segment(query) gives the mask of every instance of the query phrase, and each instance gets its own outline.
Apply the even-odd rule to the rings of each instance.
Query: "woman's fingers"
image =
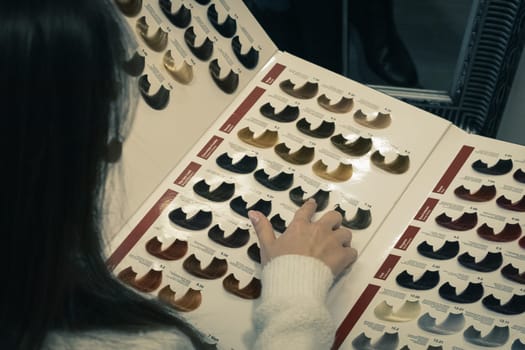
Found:
[[[315,199],[311,198],[308,199],[308,200],[304,202],[302,206],[298,209],[294,215],[293,221],[304,221],[309,223],[315,213],[317,206]]]
[[[333,231],[333,233],[336,237],[343,247],[349,247],[351,246],[352,236],[352,232],[348,229],[344,228],[340,228],[340,229]]]
[[[341,225],[342,221],[342,215],[338,212],[334,210],[325,213],[318,221],[319,224],[328,225],[326,226],[334,230],[338,229]]]
[[[257,211],[251,210],[248,212],[248,216],[253,225],[260,242],[261,248],[265,249],[271,245],[275,240],[275,236],[272,225],[264,215]]]

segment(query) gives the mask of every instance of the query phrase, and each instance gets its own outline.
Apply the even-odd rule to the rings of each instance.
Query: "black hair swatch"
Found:
[[[482,185],[474,194],[468,189],[461,185],[454,190],[455,195],[460,198],[466,200],[474,202],[484,202],[492,200],[496,195],[496,187],[493,185]]]
[[[440,280],[439,271],[434,271],[426,270],[423,274],[419,279],[415,281],[413,275],[409,274],[407,270],[405,270],[396,276],[396,282],[401,286],[409,289],[420,290],[429,290],[437,286]]]
[[[278,139],[278,131],[265,129],[264,132],[256,137],[253,131],[247,126],[238,131],[237,136],[244,142],[251,145],[261,148],[266,148],[273,147],[277,143]]]
[[[207,15],[208,19],[213,26],[223,37],[230,38],[234,36],[236,32],[237,28],[237,24],[235,19],[228,14],[225,20],[221,23],[218,22],[218,13],[216,9],[215,4],[211,4],[207,10]]]
[[[216,188],[210,192],[210,184],[209,186],[203,178],[193,186],[193,190],[199,195],[211,201],[216,202],[223,202],[229,200],[233,195],[235,191],[235,184],[231,183],[223,182]]]
[[[460,247],[459,241],[449,241],[447,240],[440,248],[436,250],[429,244],[425,241],[420,243],[417,247],[417,251],[422,255],[429,258],[439,260],[447,260],[455,257],[459,253]]]
[[[193,253],[183,262],[183,268],[189,273],[194,276],[210,280],[217,279],[222,277],[227,273],[228,265],[226,259],[220,259],[216,257],[213,257],[212,260],[208,266],[204,268],[201,267],[201,263]]]
[[[277,213],[270,219],[270,222],[274,230],[280,232],[280,233],[284,233],[287,227],[286,222],[280,215],[281,214]]]
[[[510,350],[525,350],[525,343],[522,343],[520,339],[518,337],[512,344]]]
[[[485,307],[492,311],[502,314],[509,315],[517,315],[525,312],[525,295],[520,296],[513,294],[510,300],[506,304],[501,304],[501,301],[492,294],[491,294],[482,299],[482,303]]]
[[[310,163],[314,157],[315,151],[314,147],[301,146],[301,148],[294,152],[290,153],[291,149],[287,147],[285,143],[279,143],[274,148],[275,153],[284,160],[292,164],[298,165],[302,165]]]
[[[137,50],[132,57],[127,61],[126,60],[123,64],[123,68],[125,72],[131,76],[137,77],[143,73],[145,65],[145,56],[141,55]]]
[[[237,227],[234,232],[225,237],[225,233],[218,224],[211,228],[208,232],[208,237],[213,241],[221,245],[231,248],[239,248],[243,246],[248,242],[250,237],[249,230]]]
[[[523,170],[519,169],[518,169],[514,172],[513,177],[517,182],[525,183],[525,173]]]
[[[180,208],[172,210],[169,214],[170,221],[177,225],[190,230],[201,230],[209,227],[212,221],[212,212],[208,211],[199,210],[196,214],[189,218],[187,218],[187,214]]]
[[[187,45],[190,50],[199,60],[206,61],[210,59],[213,53],[214,44],[207,36],[200,46],[196,46],[195,42],[196,36],[193,26],[192,26],[185,30],[184,39]]]
[[[346,219],[346,210],[342,209],[340,205],[335,205],[337,206],[333,209],[338,212],[342,215],[342,225],[347,228],[360,230],[368,228],[372,222],[372,218],[371,211],[367,209],[358,208],[354,216],[350,219]]]
[[[311,129],[311,123],[304,118],[301,118],[296,124],[297,129],[304,134],[316,138],[328,138],[334,133],[335,129],[335,123],[323,120],[319,126],[315,129]]]
[[[501,274],[507,279],[516,282],[520,284],[525,284],[525,272],[524,272],[520,274],[520,271],[516,268],[510,263],[509,263],[501,269]]]
[[[168,41],[168,33],[161,28],[160,26],[157,30],[153,35],[149,35],[149,26],[146,21],[146,16],[141,16],[137,21],[136,25],[136,29],[139,35],[147,46],[152,50],[157,52],[161,52],[167,47]]]
[[[162,250],[162,243],[157,237],[153,237],[146,243],[145,247],[147,252],[152,255],[160,259],[172,261],[177,260],[181,258],[185,255],[188,250],[188,243],[185,241],[177,239],[170,245],[166,248]]]
[[[294,83],[292,83],[290,79],[282,81],[279,85],[282,91],[283,91],[289,95],[301,99],[309,99],[315,96],[318,92],[318,83],[310,82],[304,83],[301,87],[296,87]]]
[[[157,92],[151,95],[149,92],[151,85],[148,79],[148,75],[146,73],[140,77],[138,81],[139,89],[141,95],[145,102],[152,108],[156,110],[160,110],[164,109],[167,105],[169,101],[170,95],[170,91],[161,85]]]
[[[239,36],[238,35],[233,38],[231,43],[233,52],[239,61],[244,67],[248,69],[252,69],[256,67],[258,63],[259,59],[259,51],[252,46],[250,48],[246,53],[241,53],[243,52],[242,47]]]
[[[211,0],[195,0],[196,2],[202,5],[207,5],[209,4]]]
[[[186,28],[190,24],[192,17],[190,9],[183,4],[181,4],[180,8],[176,12],[172,12],[172,4],[171,0],[159,0],[159,6],[162,11],[168,20],[175,26],[181,28]]]
[[[139,14],[142,8],[142,0],[117,0],[115,2],[120,11],[125,15],[129,17],[133,17]]]
[[[216,160],[217,165],[224,169],[235,173],[242,174],[247,174],[251,172],[256,169],[258,161],[256,157],[252,156],[244,155],[238,162],[234,163],[232,158],[226,153],[222,153]]]
[[[222,91],[226,93],[231,94],[235,92],[239,84],[239,74],[230,69],[228,73],[225,77],[221,78],[221,67],[219,66],[218,59],[215,59],[210,62],[209,67],[209,71],[213,80],[216,84]]]
[[[482,260],[478,262],[476,262],[474,257],[467,252],[466,252],[458,256],[458,262],[463,266],[470,269],[481,272],[492,272],[500,268],[503,262],[503,258],[501,252],[494,253],[489,251]]]
[[[280,112],[276,113],[274,107],[268,102],[261,106],[259,110],[262,115],[272,120],[279,122],[283,122],[285,123],[294,121],[298,118],[299,114],[299,107],[295,106],[290,106],[288,105],[283,108]]]
[[[317,205],[316,211],[318,212],[323,210],[328,206],[330,192],[320,189],[312,196],[308,198],[303,198],[306,192],[299,186],[289,191],[289,196],[292,202],[298,206],[302,206],[307,199],[312,198],[316,201]]]
[[[223,281],[223,286],[226,291],[240,297],[244,299],[253,300],[251,299],[256,299],[260,296],[262,288],[261,281],[254,277],[251,280],[245,287],[239,289],[239,280],[236,279],[233,273],[230,273]]]
[[[469,343],[483,347],[500,348],[508,341],[509,337],[509,326],[499,326],[495,325],[488,334],[481,338],[481,332],[475,328],[471,325],[464,331],[463,335],[465,340]]]
[[[518,201],[513,203],[512,201],[508,199],[503,195],[496,200],[497,205],[502,208],[513,211],[521,212],[525,212],[525,195]]]
[[[452,286],[449,282],[445,282],[439,289],[439,294],[442,298],[453,302],[465,304],[470,303],[474,303],[481,299],[483,295],[484,291],[483,285],[480,283],[475,283],[469,282],[468,286],[459,294],[457,294],[456,287]]]
[[[267,188],[277,191],[281,191],[288,190],[292,186],[293,182],[294,174],[292,173],[281,172],[278,174],[271,177],[266,173],[264,169],[261,168],[254,173],[255,180]]]
[[[260,264],[261,262],[260,249],[257,243],[255,242],[248,248],[247,253],[251,260],[252,260]]]
[[[361,156],[369,152],[372,147],[372,142],[371,138],[365,138],[360,136],[359,138],[354,141],[350,142],[341,134],[338,134],[331,137],[330,140],[333,145],[344,153],[351,156]]]
[[[353,98],[342,97],[338,102],[332,104],[329,98],[325,94],[321,94],[317,99],[318,104],[325,109],[331,112],[338,113],[346,113],[350,111],[353,106]]]
[[[378,113],[374,119],[369,120],[367,115],[362,112],[362,110],[359,110],[354,113],[354,120],[359,124],[366,127],[374,129],[380,129],[387,128],[391,123],[391,118],[390,114],[384,113]]]
[[[261,212],[266,216],[270,215],[272,205],[271,201],[267,201],[262,199],[260,199],[250,207],[247,207],[247,202],[241,197],[243,196],[239,196],[230,201],[230,207],[233,211],[242,216],[248,218],[248,211],[252,210],[256,210]]]
[[[490,167],[484,162],[480,160],[475,161],[472,165],[472,168],[476,171],[480,173],[492,175],[502,175],[506,174],[512,170],[513,164],[512,159],[508,159],[504,160],[503,159],[499,159],[496,164]]]
[[[149,293],[157,289],[160,285],[162,281],[162,270],[157,270],[151,269],[143,276],[137,279],[137,273],[133,271],[132,267],[130,266],[120,272],[117,276],[118,279],[136,289],[140,291],[145,293]]]
[[[522,232],[521,226],[519,222],[512,224],[506,223],[503,229],[499,233],[495,234],[493,228],[489,226],[485,223],[481,225],[481,226],[477,228],[477,232],[479,236],[487,240],[495,242],[509,242],[515,240],[519,238]]]
[[[389,163],[385,163],[385,157],[381,154],[379,150],[376,150],[371,156],[371,160],[374,165],[381,169],[390,173],[397,174],[402,174],[406,172],[409,168],[410,162],[408,155],[404,155],[398,154],[395,160]]]
[[[436,223],[441,226],[452,230],[459,231],[465,231],[469,230],[473,228],[477,225],[478,218],[477,217],[477,212],[471,213],[464,213],[458,218],[454,220],[445,213],[441,214],[435,218]]]
[[[313,172],[318,176],[324,179],[328,180],[332,182],[343,182],[349,180],[352,176],[353,172],[353,168],[352,164],[339,163],[335,169],[331,171],[328,171],[328,166],[320,159],[314,163],[312,167]]]

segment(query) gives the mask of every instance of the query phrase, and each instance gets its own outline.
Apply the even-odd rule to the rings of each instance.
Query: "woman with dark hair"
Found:
[[[182,318],[160,304],[145,298],[118,282],[107,269],[101,243],[104,190],[111,140],[123,139],[131,106],[126,78],[119,66],[128,56],[129,41],[126,28],[109,0],[27,0],[3,2],[0,14],[0,74],[2,78],[0,101],[4,134],[1,138],[4,186],[2,198],[2,219],[3,251],[0,258],[5,281],[0,291],[0,346],[5,349],[74,348],[177,348],[210,348],[198,332]],[[350,246],[351,232],[340,227],[341,217],[335,212],[329,212],[316,222],[310,220],[315,210],[315,203],[307,202],[298,212],[288,231],[276,241],[267,219],[259,212],[249,213],[260,238],[262,258],[266,264],[263,277],[268,275],[262,303],[254,314],[260,348],[274,348],[273,339],[288,337],[285,329],[272,329],[273,320],[291,312],[283,305],[279,280],[304,268],[304,260],[317,272],[308,271],[315,295],[306,297],[305,312],[313,311],[311,324],[302,323],[307,331],[323,325],[317,332],[325,332],[325,345],[333,336],[333,326],[324,305],[324,297],[333,280],[355,259],[356,253]],[[307,342],[317,342],[315,334],[300,333],[295,333]],[[286,293],[301,294],[300,287],[296,292],[286,285]]]

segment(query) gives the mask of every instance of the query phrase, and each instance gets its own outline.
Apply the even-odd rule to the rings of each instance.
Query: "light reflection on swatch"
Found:
[[[360,137],[355,140],[351,142],[347,139],[341,134],[331,136],[331,142],[336,148],[340,150],[344,153],[351,156],[361,156],[369,152],[372,147],[372,140],[369,138]]]

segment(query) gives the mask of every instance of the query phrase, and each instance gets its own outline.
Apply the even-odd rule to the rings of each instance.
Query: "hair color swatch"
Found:
[[[231,183],[223,182],[217,187],[212,191],[210,191],[210,185],[206,183],[207,182],[203,179],[198,182],[194,184],[193,189],[195,193],[202,197],[214,202],[223,202],[228,200],[232,198],[234,194],[235,190],[235,184]]]
[[[477,191],[473,193],[468,189],[461,185],[454,190],[455,195],[460,198],[466,200],[474,202],[486,202],[492,200],[496,195],[496,187],[493,185],[488,186],[483,184]]]
[[[164,109],[167,105],[169,101],[170,95],[170,91],[162,85],[159,88],[156,93],[150,94],[149,90],[151,85],[148,79],[148,75],[144,74],[139,78],[138,83],[140,93],[145,102],[152,108],[156,110],[160,110]]]
[[[500,268],[503,262],[503,258],[501,252],[494,253],[489,251],[482,260],[476,262],[474,257],[467,252],[466,252],[458,256],[458,262],[463,266],[470,269],[481,272],[492,272]]]
[[[521,238],[518,243],[521,248],[525,249],[525,236]]]
[[[394,174],[402,174],[406,172],[409,168],[410,164],[409,155],[404,155],[398,154],[396,158],[392,162],[386,163],[385,160],[385,156],[382,155],[378,149],[371,156],[371,160],[372,164],[385,171]]]
[[[165,249],[162,249],[162,243],[157,237],[153,237],[146,243],[145,247],[147,252],[152,255],[160,259],[172,261],[177,260],[181,258],[185,255],[188,250],[188,243],[185,241],[177,239]]]
[[[490,167],[484,162],[480,160],[475,161],[472,165],[472,168],[476,171],[480,173],[492,175],[503,175],[508,173],[512,170],[513,164],[511,159],[502,160],[504,159],[499,159],[496,164]]]
[[[199,60],[206,61],[210,59],[213,53],[213,49],[214,47],[213,43],[207,36],[199,46],[196,45],[196,34],[192,25],[189,28],[185,30],[184,37],[185,42],[189,49]]]
[[[207,14],[208,19],[212,25],[223,37],[230,38],[234,36],[236,32],[237,28],[237,24],[235,19],[228,14],[225,20],[221,23],[218,22],[219,17],[218,13],[216,9],[215,4],[212,4],[208,7]]]
[[[390,114],[384,113],[377,113],[373,119],[369,118],[366,114],[361,111],[363,110],[359,110],[354,113],[354,121],[359,124],[366,127],[374,129],[382,129],[386,128],[390,125],[392,120]]]
[[[211,224],[212,220],[212,213],[209,211],[200,210],[195,214],[187,219],[187,214],[180,208],[172,210],[169,214],[170,221],[177,225],[190,230],[201,230],[207,228]]]
[[[387,332],[383,333],[379,339],[372,343],[372,339],[362,332],[352,341],[352,345],[354,349],[359,350],[394,350],[398,349],[399,340],[399,336],[397,332],[391,333]]]
[[[235,73],[231,68],[227,75],[221,78],[221,67],[219,66],[218,59],[215,59],[210,62],[209,67],[209,71],[213,80],[216,84],[222,91],[226,93],[231,94],[235,92],[239,84],[239,74]]]
[[[417,247],[417,251],[422,255],[429,258],[439,260],[447,260],[455,257],[459,252],[460,246],[458,241],[449,241],[447,240],[441,247],[434,251],[434,247],[425,241],[421,242]]]
[[[118,279],[136,289],[142,292],[148,293],[153,291],[157,289],[160,285],[162,281],[162,270],[157,270],[151,269],[143,276],[137,279],[137,273],[133,271],[132,267],[130,266],[120,272],[117,276]]]
[[[184,60],[178,68],[171,54],[171,50],[167,50],[163,57],[163,65],[166,70],[171,77],[176,81],[184,85],[189,84],[193,79],[193,67]]]
[[[469,282],[466,288],[459,294],[457,294],[456,287],[451,285],[449,282],[445,282],[439,289],[439,295],[444,299],[449,301],[463,304],[472,303],[476,302],[481,299],[483,295],[484,289],[481,283],[475,283]]]
[[[314,159],[315,150],[313,147],[301,146],[302,147],[294,152],[289,152],[292,150],[284,143],[280,143],[275,146],[274,150],[276,154],[284,160],[292,164],[298,165],[302,165],[310,163]]]
[[[248,126],[238,131],[237,136],[244,142],[253,146],[260,148],[266,148],[273,147],[277,143],[278,139],[278,133],[277,131],[265,129],[263,133],[257,136],[256,137],[254,133]]]
[[[195,0],[196,2],[202,5],[207,5],[209,4],[211,0]]]
[[[337,134],[330,138],[331,143],[338,149],[344,153],[351,156],[361,156],[367,153],[371,150],[372,146],[372,140],[369,138],[360,137],[355,140],[351,142],[347,139],[341,134]]]
[[[255,180],[267,188],[277,191],[281,191],[288,190],[292,186],[293,182],[294,174],[292,173],[281,172],[271,177],[266,173],[264,169],[258,169],[254,174]]]
[[[256,156],[251,156],[245,155],[237,162],[233,163],[233,159],[226,153],[222,153],[216,160],[217,165],[224,169],[235,173],[242,174],[247,174],[251,172],[256,169],[258,162]]]
[[[507,279],[521,284],[525,284],[525,272],[524,272],[520,274],[520,271],[510,263],[509,263],[501,269],[501,274]]]
[[[335,129],[335,123],[329,122],[323,120],[319,126],[314,129],[311,129],[311,124],[305,118],[301,118],[296,124],[297,129],[302,133],[315,138],[328,138],[334,133]]]
[[[245,299],[251,300],[256,299],[260,296],[262,288],[261,281],[254,277],[251,280],[247,285],[242,288],[239,287],[239,280],[236,279],[233,273],[230,273],[223,281],[223,286],[226,291],[230,293]]]
[[[514,203],[503,195],[496,200],[497,205],[502,208],[513,211],[521,212],[525,212],[525,195],[518,201],[514,202]]]
[[[525,312],[525,295],[520,296],[515,294],[504,304],[502,304],[501,300],[497,298],[492,294],[491,294],[482,299],[482,303],[485,307],[492,311],[496,312],[500,314],[511,315],[517,315]]]
[[[149,32],[149,26],[146,21],[146,17],[142,15],[137,21],[136,25],[136,29],[139,35],[146,45],[152,50],[158,52],[162,52],[167,47],[168,41],[168,33],[159,27],[154,34],[150,35]]]
[[[187,291],[181,298],[175,299],[176,293],[171,289],[170,285],[167,285],[159,291],[158,296],[159,300],[160,300],[173,308],[178,311],[184,312],[188,312],[196,310],[201,304],[202,300],[202,296],[201,291],[190,288]]]
[[[312,169],[315,174],[320,177],[324,179],[328,180],[332,182],[343,182],[348,180],[352,177],[353,169],[352,164],[339,163],[337,167],[331,171],[328,171],[328,167],[321,159],[313,164]]]
[[[221,229],[218,224],[211,228],[208,232],[208,236],[212,241],[226,247],[233,248],[239,248],[245,245],[249,241],[250,237],[249,230],[238,227],[233,232],[226,236],[225,235],[225,231]]]
[[[255,242],[248,248],[247,253],[251,260],[252,260],[260,264],[261,262],[260,249],[257,243]]]
[[[295,121],[298,117],[300,112],[299,107],[295,106],[291,106],[287,105],[283,109],[276,113],[274,107],[268,102],[261,106],[259,110],[262,115],[274,121],[286,123]]]
[[[191,15],[191,10],[182,4],[176,12],[172,12],[172,2],[169,0],[159,0],[159,6],[161,10],[169,21],[175,26],[179,28],[186,28],[190,24],[192,16]]]
[[[318,91],[318,83],[310,82],[305,82],[302,86],[296,87],[294,83],[289,79],[282,81],[279,85],[282,91],[291,96],[301,99],[309,99],[317,95]]]
[[[275,214],[270,220],[270,222],[274,230],[281,233],[284,233],[287,227],[286,222],[280,215],[281,214]]]
[[[120,11],[125,15],[129,17],[133,17],[139,14],[142,8],[142,0],[115,0],[115,2]]]
[[[438,271],[434,271],[426,270],[420,278],[414,281],[414,276],[405,270],[396,276],[396,282],[401,286],[409,289],[418,290],[428,290],[436,287],[439,282],[440,277]]]
[[[216,257],[213,257],[209,265],[204,268],[201,268],[201,263],[194,254],[193,254],[184,260],[183,264],[183,268],[189,273],[194,276],[210,280],[217,279],[222,277],[226,274],[228,267],[226,259],[220,259]]]
[[[506,223],[503,229],[498,233],[494,233],[494,229],[485,223],[476,229],[479,236],[487,240],[495,242],[509,242],[515,240],[519,238],[522,232],[521,227],[519,222],[512,224]]]
[[[137,77],[141,75],[143,73],[145,65],[145,56],[141,55],[137,50],[132,57],[127,61],[123,63],[123,68],[125,72],[131,76]]]
[[[477,212],[471,213],[464,213],[458,218],[454,220],[445,213],[441,214],[435,218],[435,222],[440,226],[453,230],[458,231],[466,231],[474,228],[477,224],[478,219],[477,218]]]
[[[303,198],[306,192],[299,186],[289,191],[289,196],[292,202],[298,206],[302,206],[307,199],[312,198],[316,201],[317,205],[316,211],[318,212],[323,210],[328,206],[330,192],[320,189],[312,196],[308,198]]]
[[[427,312],[418,319],[418,326],[422,329],[428,332],[436,334],[445,335],[449,335],[454,334],[460,332],[464,328],[465,324],[465,318],[463,313],[449,313],[444,321],[438,324],[436,322],[436,318],[432,316]]]
[[[336,113],[347,113],[352,109],[353,105],[353,98],[342,97],[337,102],[332,104],[330,99],[324,94],[321,94],[317,99],[318,104],[323,108],[331,112]]]
[[[250,207],[247,207],[247,202],[241,197],[243,196],[239,196],[230,201],[230,207],[233,211],[242,216],[248,218],[248,211],[252,210],[256,210],[261,212],[266,216],[270,215],[272,204],[271,206],[271,201],[267,201],[262,199],[260,199]]]
[[[407,322],[413,320],[418,317],[421,311],[421,306],[418,300],[414,301],[408,300],[403,303],[403,304],[398,310],[394,310],[393,306],[384,301],[377,305],[374,310],[374,314],[378,319],[386,321],[395,322]]]
[[[235,36],[232,40],[231,45],[232,45],[232,49],[235,55],[239,61],[244,67],[248,69],[252,69],[256,67],[258,63],[259,59],[259,51],[252,46],[245,52],[245,51],[241,44],[239,36]]]
[[[463,335],[465,340],[469,343],[480,346],[485,347],[501,347],[508,341],[509,337],[509,330],[508,326],[494,326],[488,334],[482,337],[481,332],[471,325],[464,331]]]
[[[525,183],[525,172],[523,170],[519,169],[518,169],[514,172],[513,177],[516,181],[517,181],[521,183]]]
[[[522,343],[520,339],[514,339],[516,340],[512,343],[511,348],[510,350],[525,350],[525,343]]]
[[[346,211],[337,204],[334,210],[339,212],[342,216],[342,225],[347,228],[360,230],[368,228],[372,222],[372,218],[371,211],[367,209],[358,208],[354,216],[350,219],[346,219]]]

